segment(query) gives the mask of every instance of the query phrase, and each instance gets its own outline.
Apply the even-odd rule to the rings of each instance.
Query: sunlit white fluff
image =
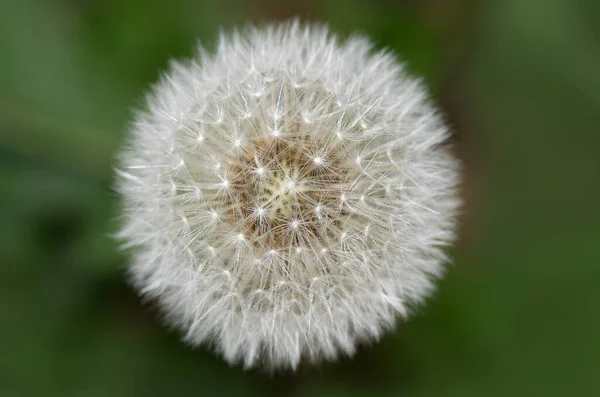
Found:
[[[229,363],[242,362],[245,367],[295,368],[301,360],[333,359],[340,353],[352,356],[359,342],[374,340],[431,293],[433,280],[442,274],[445,257],[441,248],[454,240],[457,199],[458,165],[443,144],[449,133],[420,82],[406,75],[403,65],[387,52],[374,52],[370,43],[360,36],[341,41],[323,27],[292,22],[222,35],[213,54],[200,49],[193,61],[175,62],[148,98],[148,109],[137,115],[130,140],[120,157],[118,190],[124,195],[126,221],[120,235],[132,249],[131,276],[141,293],[159,302],[169,322],[179,327],[190,344],[210,343]]]

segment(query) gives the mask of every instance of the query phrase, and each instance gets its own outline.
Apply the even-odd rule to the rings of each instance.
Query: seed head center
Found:
[[[300,177],[298,168],[289,168],[285,167],[278,170],[273,173],[271,177],[265,178],[257,187],[257,193],[271,209],[276,214],[282,217],[286,217],[293,216],[295,204],[300,204],[301,198],[299,197],[304,190],[305,186]]]
[[[323,151],[324,142],[312,142],[305,138],[301,137],[283,142],[275,139],[254,141],[252,145],[244,148],[244,152],[235,156],[230,162],[231,180],[231,188],[225,198],[231,211],[232,227],[237,228],[242,225],[244,235],[253,236],[251,240],[263,247],[279,249],[283,247],[295,246],[299,243],[298,232],[306,233],[305,238],[323,238],[329,225],[326,221],[339,216],[340,187],[344,183],[347,172],[344,161],[339,155],[330,153],[326,155],[314,155]]]

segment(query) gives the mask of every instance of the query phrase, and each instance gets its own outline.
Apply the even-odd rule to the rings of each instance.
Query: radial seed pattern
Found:
[[[385,53],[372,54],[369,42],[357,37],[341,43],[324,28],[291,23],[222,36],[214,56],[201,51],[192,62],[176,63],[150,96],[147,111],[138,114],[129,147],[122,153],[119,188],[125,198],[127,222],[120,235],[135,249],[131,272],[142,293],[159,301],[168,319],[185,332],[185,339],[193,344],[211,342],[230,363],[242,361],[246,367],[296,367],[302,357],[312,361],[354,353],[357,342],[375,339],[431,292],[433,278],[440,276],[445,258],[440,247],[454,241],[454,214],[459,203],[455,191],[458,180],[457,163],[443,146],[448,133],[419,82],[406,76],[397,60]]]

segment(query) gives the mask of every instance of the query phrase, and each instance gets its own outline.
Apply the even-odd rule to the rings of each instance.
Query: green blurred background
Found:
[[[189,396],[270,395],[293,396],[600,396],[600,2],[596,0],[404,0],[306,0],[302,2],[165,0],[0,0],[0,396]],[[407,61],[412,72],[423,76],[454,128],[454,141],[465,164],[465,208],[459,244],[451,252],[456,261],[425,308],[378,344],[362,348],[354,359],[270,377],[230,367],[203,348],[193,350],[179,342],[177,334],[163,325],[153,305],[141,301],[123,279],[126,259],[109,237],[117,228],[118,197],[111,191],[113,158],[124,138],[132,107],[141,106],[148,85],[156,81],[171,57],[191,56],[197,39],[210,44],[221,26],[284,19],[295,15],[329,22],[338,33],[362,32],[371,36],[378,47],[389,47]]]

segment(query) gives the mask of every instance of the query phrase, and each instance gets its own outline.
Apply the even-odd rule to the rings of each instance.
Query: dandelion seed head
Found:
[[[133,249],[130,270],[134,284],[145,295],[154,299],[191,345],[210,344],[228,361],[250,367],[295,369],[302,359],[313,362],[353,354],[358,343],[377,339],[431,293],[435,279],[442,275],[445,256],[442,248],[455,240],[455,215],[460,202],[457,195],[458,163],[444,145],[449,132],[420,82],[406,74],[403,65],[387,52],[375,52],[366,38],[354,37],[342,42],[325,27],[290,22],[221,35],[216,52],[199,51],[193,62],[176,62],[148,97],[147,109],[136,116],[130,141],[120,156],[118,189],[124,198],[125,223],[119,236]]]

